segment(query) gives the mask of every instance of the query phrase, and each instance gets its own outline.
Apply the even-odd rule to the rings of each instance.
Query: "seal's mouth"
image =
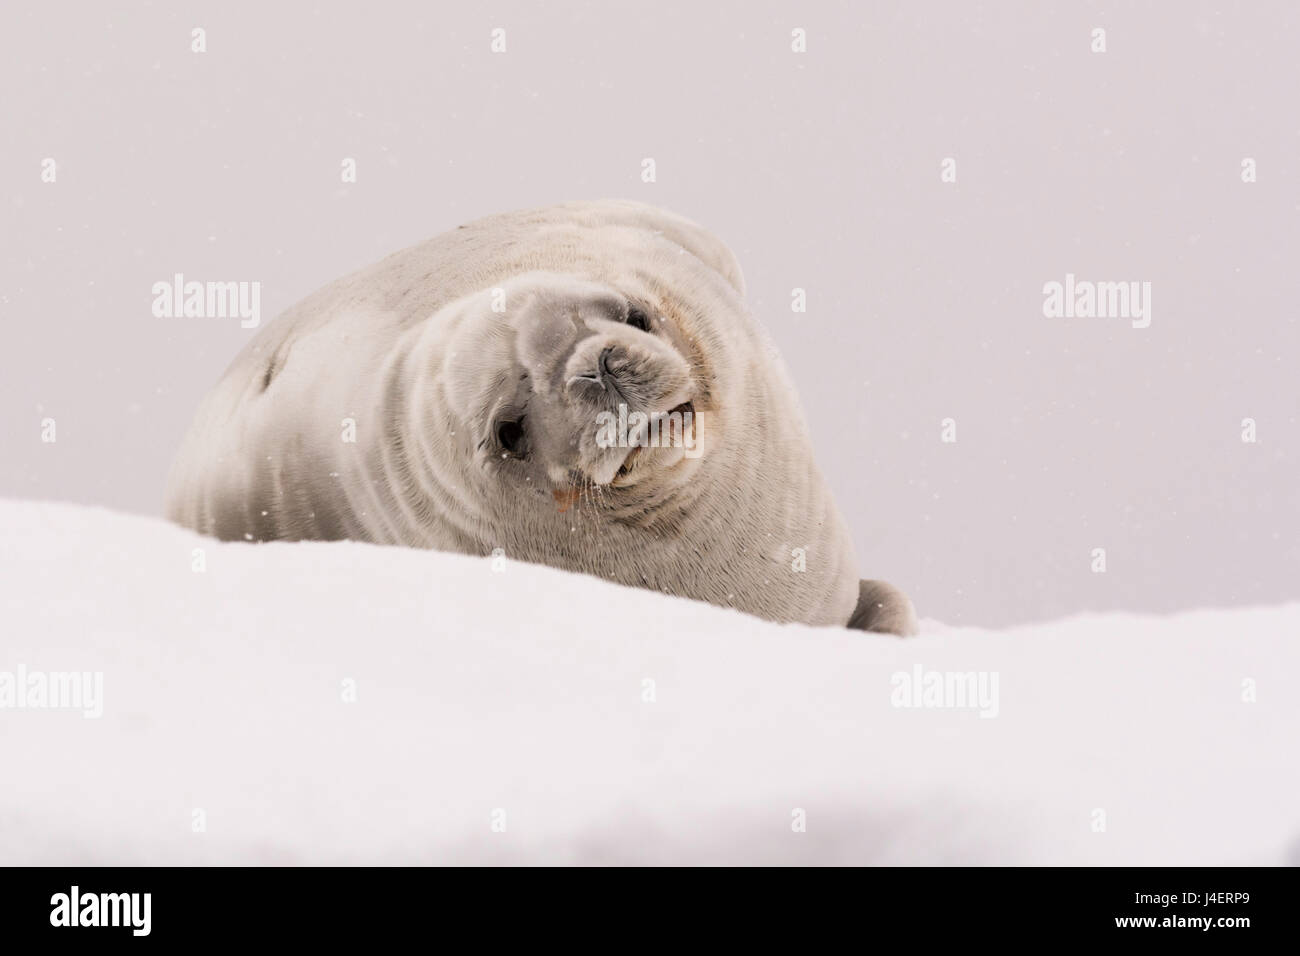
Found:
[[[639,446],[631,450],[616,473],[616,478],[621,478],[625,477],[629,474],[634,463],[634,459],[639,456],[641,449]]]
[[[635,467],[645,449],[641,445],[631,449],[616,473],[615,480],[627,477]],[[675,413],[679,415],[678,422],[685,422],[687,413],[691,416],[692,423],[696,419],[694,402],[689,400],[671,408],[661,417],[666,420]],[[684,436],[679,430],[674,439],[678,442],[684,441]],[[663,437],[667,439],[666,433],[660,432]]]

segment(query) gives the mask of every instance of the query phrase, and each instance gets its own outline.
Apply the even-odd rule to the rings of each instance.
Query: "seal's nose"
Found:
[[[519,330],[518,358],[531,375],[535,388],[545,393],[565,388],[573,377],[590,377],[594,386],[601,389],[605,371],[595,359],[597,341],[602,346],[614,344],[607,334],[614,316],[621,314],[622,304],[610,295],[563,295],[545,291],[535,293],[522,308],[518,322]],[[575,364],[573,357],[581,348],[584,358]],[[583,347],[585,341],[591,341],[591,345]]]
[[[668,356],[658,356],[643,349],[605,340],[597,348],[576,349],[565,388],[571,397],[605,408],[625,404],[637,410],[661,397],[660,393],[677,387],[677,377]]]
[[[622,395],[624,391],[623,384],[633,363],[623,347],[616,345],[607,345],[601,349],[592,368],[569,377],[566,384],[570,391],[590,390],[593,394],[610,393],[617,397]]]
[[[590,391],[594,397],[609,390],[610,384],[608,379],[611,374],[608,363],[610,355],[614,352],[614,346],[606,346],[599,354],[594,367],[569,376],[566,382],[566,387],[570,392],[580,394],[585,391]]]
[[[652,377],[655,373],[651,363],[637,357],[627,348],[618,344],[612,344],[602,349],[597,359],[597,376],[605,390],[622,401],[627,401],[642,383],[639,379],[647,376]]]
[[[566,394],[572,400],[602,409],[615,409],[621,404],[640,411],[662,411],[665,400],[684,389],[689,379],[689,365],[670,345],[654,337],[620,324],[577,342],[567,363],[563,380]]]

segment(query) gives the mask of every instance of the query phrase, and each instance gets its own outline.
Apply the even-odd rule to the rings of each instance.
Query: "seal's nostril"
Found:
[[[573,376],[568,379],[567,386],[573,387],[580,383],[589,383],[593,385],[600,386],[602,390],[607,388],[604,377],[608,373],[607,358],[611,348],[607,348],[599,354],[596,369],[590,374]]]
[[[617,345],[604,347],[599,353],[594,367],[588,374],[570,376],[565,383],[570,389],[586,386],[589,382],[591,387],[599,387],[603,393],[612,389],[621,395],[619,376],[620,371],[627,363],[626,357]]]

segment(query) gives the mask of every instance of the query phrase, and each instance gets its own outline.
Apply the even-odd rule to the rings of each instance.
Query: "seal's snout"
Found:
[[[574,375],[567,380],[566,387],[572,393],[580,395],[589,391],[594,398],[599,399],[613,387],[617,391],[617,373],[610,369],[610,358],[615,351],[615,346],[606,346],[599,354],[595,368],[584,374]]]
[[[653,359],[643,354],[636,354],[621,344],[607,344],[599,349],[592,367],[584,373],[570,376],[566,384],[570,393],[580,398],[586,398],[601,406],[607,405],[610,398],[629,404],[635,402],[643,394],[654,391],[653,381],[660,374]]]
[[[559,488],[569,487],[575,474],[587,485],[609,486],[616,478],[628,479],[635,465],[639,481],[673,457],[660,453],[630,456],[631,440],[623,435],[677,412],[699,393],[690,364],[680,350],[676,327],[645,302],[636,302],[611,289],[568,279],[533,280],[514,295],[510,322],[503,328],[496,319],[490,327],[503,345],[511,349],[519,378],[511,382],[509,399],[500,398],[501,378],[484,379],[478,364],[464,368],[468,392],[488,396],[489,415],[516,423],[523,439],[512,443],[513,431],[497,432],[494,448],[542,473]]]
[[[569,400],[589,410],[616,410],[621,404],[632,410],[649,412],[660,411],[683,400],[690,378],[688,364],[670,345],[643,335],[645,342],[627,342],[615,337],[598,335],[578,342],[568,360],[565,371],[565,391]]]
[[[571,430],[570,446],[576,454],[576,467],[596,485],[604,486],[628,479],[634,470],[642,476],[648,463],[670,464],[673,454],[641,454],[635,436],[652,421],[656,424],[675,411],[678,423],[694,395],[689,365],[670,343],[636,327],[617,324],[576,342],[565,364],[563,375],[564,388],[559,404]]]

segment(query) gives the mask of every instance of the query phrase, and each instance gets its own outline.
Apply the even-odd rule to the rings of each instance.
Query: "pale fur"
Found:
[[[860,584],[849,534],[813,460],[806,428],[781,360],[744,305],[742,273],[729,249],[709,233],[681,217],[634,202],[582,202],[489,217],[405,250],[314,293],[259,333],[204,401],[173,467],[166,514],[179,523],[228,540],[351,539],[487,555],[499,548],[511,559],[542,563],[738,609],[777,621],[845,625],[859,604]],[[704,455],[691,460],[672,449],[647,450],[627,479],[612,478],[625,452],[593,446],[593,413],[610,399],[579,378],[605,348],[631,364],[629,400],[657,413],[691,398],[701,416]],[[503,456],[492,442],[493,417],[503,404],[524,405],[535,446],[526,461]],[[652,336],[621,323],[629,303],[644,307],[658,323]],[[904,614],[892,606],[878,629],[907,632],[915,624],[908,604]],[[356,423],[356,443],[342,441],[345,418]],[[507,309],[493,312],[493,289]]]

